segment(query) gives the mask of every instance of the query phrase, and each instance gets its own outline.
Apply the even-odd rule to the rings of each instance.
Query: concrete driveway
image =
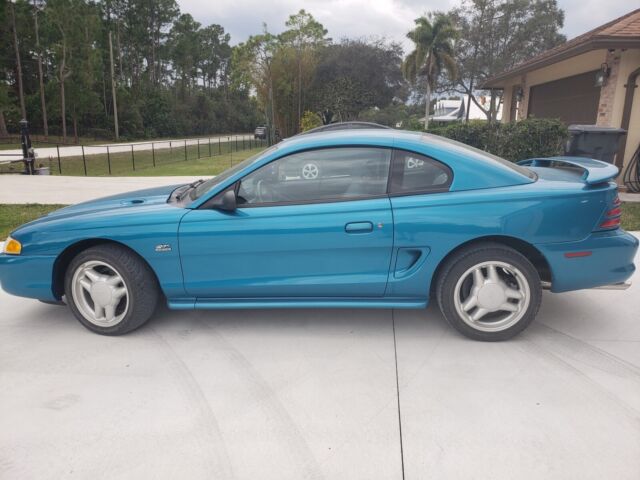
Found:
[[[50,306],[0,293],[0,477],[4,479],[130,479],[397,479],[640,479],[640,275],[636,275],[634,287],[626,291],[583,291],[560,295],[545,294],[538,320],[519,338],[495,345],[467,340],[445,325],[438,311],[344,310],[290,310],[171,312],[163,310],[143,329],[121,338],[100,337],[82,328],[64,307]]]

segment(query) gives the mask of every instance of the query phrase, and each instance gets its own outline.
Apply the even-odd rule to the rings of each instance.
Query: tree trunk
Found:
[[[118,57],[118,77],[121,82],[123,78],[122,60],[120,37],[120,21],[119,19],[116,23],[116,45]]]
[[[15,50],[16,70],[16,74],[18,83],[19,97],[20,102],[22,119],[26,119],[26,111],[24,95],[21,63],[20,56],[18,39],[16,26],[15,9],[13,2],[8,2],[11,6],[11,18],[13,34],[14,46]]]
[[[109,30],[109,43],[110,65],[110,70],[112,93],[113,106],[114,120],[114,126],[115,140],[119,140],[119,125],[118,121],[117,100],[115,79],[114,70],[113,48],[112,43],[112,34]]]
[[[62,58],[59,69],[60,90],[61,102],[61,113],[63,136],[63,142],[66,142],[67,138],[66,119],[66,113],[65,84],[66,76],[65,72],[66,60],[66,40],[63,39],[62,50]]]
[[[294,131],[299,132],[301,122],[302,114],[302,89],[301,70],[302,72],[300,53],[298,55],[298,111],[297,126]]]
[[[77,125],[77,116],[76,111],[74,106],[72,118],[73,123],[74,139],[74,143],[78,144],[79,142],[78,132]]]
[[[0,137],[8,137],[8,133],[5,120],[4,113],[1,109],[0,112]]]
[[[34,18],[35,28],[36,46],[38,53],[38,63],[39,83],[41,106],[43,121],[43,130],[45,141],[48,137],[48,120],[46,106],[46,102],[44,84],[42,62],[42,53],[40,48],[38,18],[38,11],[36,3],[36,0],[33,1],[34,8]]]
[[[426,131],[428,130],[429,120],[429,115],[431,96],[431,87],[429,78],[427,76],[426,85],[425,96],[426,100],[425,115],[425,123],[424,130]]]
[[[473,95],[474,79],[472,75],[470,82],[469,95],[468,93],[467,102],[465,116],[465,122],[468,123],[469,121],[470,111],[470,107]]]

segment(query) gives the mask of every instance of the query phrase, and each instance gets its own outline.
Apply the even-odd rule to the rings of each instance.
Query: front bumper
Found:
[[[56,258],[55,256],[33,255],[12,255],[0,254],[0,287],[5,291],[13,295],[37,299],[45,301],[57,301],[58,299],[54,297],[52,289],[53,273],[53,269]]]
[[[624,283],[631,277],[635,270],[634,260],[638,249],[639,242],[636,237],[622,230],[617,230],[608,232],[597,232],[578,242],[567,242],[548,244],[541,244],[535,245],[546,258],[551,268],[552,278],[550,291],[559,292],[600,287]],[[568,257],[564,255],[576,252],[590,252],[585,256],[578,256]]]

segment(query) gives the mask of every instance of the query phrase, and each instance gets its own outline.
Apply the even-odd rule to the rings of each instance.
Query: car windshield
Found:
[[[192,190],[190,194],[190,198],[195,201],[210,190],[246,167],[254,163],[277,148],[277,146],[273,146],[246,159],[216,176],[205,181]]]

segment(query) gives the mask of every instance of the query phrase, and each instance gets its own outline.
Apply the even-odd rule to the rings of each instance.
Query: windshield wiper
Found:
[[[185,189],[179,193],[176,197],[177,201],[180,201],[185,197],[186,193],[192,190],[204,182],[203,178],[193,182],[187,185]]]

